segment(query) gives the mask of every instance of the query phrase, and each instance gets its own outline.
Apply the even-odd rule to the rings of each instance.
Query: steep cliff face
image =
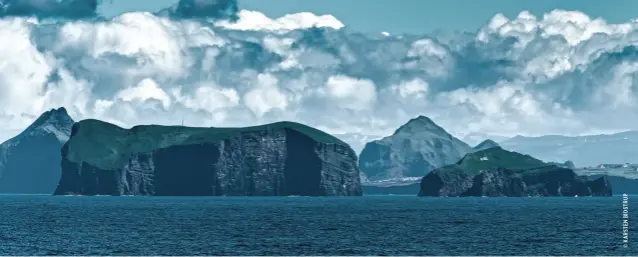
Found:
[[[496,147],[466,155],[462,160],[455,164],[442,167],[433,171],[425,176],[421,182],[421,190],[418,196],[509,196],[513,197],[532,196],[611,196],[611,186],[605,177],[592,181],[583,176],[578,176],[570,169],[546,164],[529,156],[507,151],[499,147]]]
[[[101,121],[87,120],[75,124],[70,140],[62,148],[62,178],[55,194],[104,195],[214,196],[229,195],[252,196],[278,196],[293,195],[316,196],[357,196],[362,195],[356,154],[347,144],[323,132],[297,123],[283,122],[249,128],[196,128],[153,126],[140,126],[127,130]]]
[[[74,122],[63,107],[45,112],[32,124],[20,134],[0,145],[0,193],[19,194],[49,194],[53,193],[60,179],[60,150],[62,146],[68,139]]]
[[[610,196],[614,193],[613,192],[610,180],[608,176],[604,175],[599,178],[592,181],[588,181],[588,185],[591,189],[593,197],[594,196]]]
[[[374,181],[392,179],[399,179],[407,177],[421,177],[433,169],[456,162],[466,154],[473,150],[470,146],[451,135],[427,117],[419,116],[397,129],[393,135],[385,138],[368,143],[360,154],[359,165],[362,172],[366,174],[369,180]]]

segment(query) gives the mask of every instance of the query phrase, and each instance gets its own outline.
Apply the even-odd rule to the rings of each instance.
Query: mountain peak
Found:
[[[496,147],[500,147],[500,145],[494,141],[490,139],[487,139],[485,140],[476,146],[474,148],[475,151],[479,151],[487,149]]]
[[[415,133],[428,131],[432,132],[448,134],[443,128],[439,126],[435,123],[429,118],[420,114],[419,116],[410,120],[405,124],[400,127],[395,131],[394,135],[402,133]]]
[[[71,128],[74,123],[74,121],[69,115],[67,111],[63,106],[59,108],[50,110],[45,112],[41,115],[24,131],[19,135],[27,135],[43,133],[51,133],[55,135],[61,142],[67,141],[69,137],[71,132]]]
[[[460,158],[473,150],[469,145],[448,133],[429,118],[424,116],[419,116],[412,119],[397,129],[393,135],[367,143],[359,156],[359,165],[361,172],[365,174],[370,181],[393,180],[397,181],[409,178],[421,177],[426,173],[439,167],[457,162]]]
[[[67,111],[64,107],[59,107],[61,108],[55,109],[55,108],[45,112],[38,117],[27,129],[28,130],[32,128],[40,127],[40,126],[51,123],[53,121],[65,121],[72,120]]]

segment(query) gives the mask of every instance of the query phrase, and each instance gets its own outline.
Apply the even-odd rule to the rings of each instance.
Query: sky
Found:
[[[601,17],[611,23],[626,22],[636,17],[634,10],[638,9],[638,1],[628,0],[616,0],[604,2],[592,0],[515,0],[482,0],[478,1],[466,0],[402,0],[396,1],[384,0],[257,0],[244,0],[239,3],[241,9],[254,10],[261,12],[270,17],[280,17],[286,14],[302,12],[312,12],[316,14],[331,14],[356,31],[375,32],[386,31],[392,33],[410,33],[414,34],[429,33],[438,30],[476,31],[497,13],[501,13],[509,17],[513,17],[526,10],[535,15],[540,16],[555,9],[576,10],[586,13],[593,18]],[[177,0],[141,0],[137,1],[123,0],[107,0],[100,8],[101,13],[106,16],[111,16],[130,11],[155,11],[175,3]]]
[[[581,135],[638,130],[638,23],[631,12],[638,7],[636,1],[611,1],[602,6],[600,1],[504,1],[350,0],[346,1],[240,0],[206,0],[153,1],[93,0],[0,0],[0,67],[0,141],[16,135],[47,110],[64,106],[75,120],[95,118],[124,127],[148,124],[230,127],[255,125],[286,120],[304,123],[340,137],[358,151],[368,141],[392,134],[397,128],[416,116],[427,116],[458,138],[492,138],[549,135]]]

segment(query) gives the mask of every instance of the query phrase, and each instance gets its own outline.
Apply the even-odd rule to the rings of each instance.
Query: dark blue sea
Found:
[[[227,197],[88,197],[0,195],[0,255],[638,255],[638,196],[629,196],[629,245],[625,249],[622,240],[622,196],[606,198],[590,197],[568,198],[420,198],[412,196],[374,196],[343,198],[297,197],[269,198]]]

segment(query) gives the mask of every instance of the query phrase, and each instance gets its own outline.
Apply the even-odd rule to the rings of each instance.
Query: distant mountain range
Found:
[[[590,167],[606,163],[638,163],[638,131],[628,131],[611,134],[607,134],[580,136],[547,135],[534,137],[522,136],[516,136],[511,138],[480,133],[471,133],[463,137],[463,141],[471,145],[475,145],[485,139],[490,139],[496,142],[505,149],[531,155],[544,161],[551,162],[562,163],[566,161],[573,161],[577,167]]]
[[[614,163],[618,164],[627,163],[638,163],[638,131],[625,132],[607,135],[576,136],[572,137],[556,135],[551,135],[536,137],[530,137],[518,136],[499,142],[503,148],[521,153],[528,154],[547,162],[556,162],[561,163],[569,160],[575,163],[575,167],[587,167],[594,166],[605,163]]]
[[[465,135],[461,140],[472,146],[476,146],[482,142],[489,139],[489,140],[493,140],[495,142],[501,142],[511,138],[509,137],[501,136],[484,133],[475,132]]]

